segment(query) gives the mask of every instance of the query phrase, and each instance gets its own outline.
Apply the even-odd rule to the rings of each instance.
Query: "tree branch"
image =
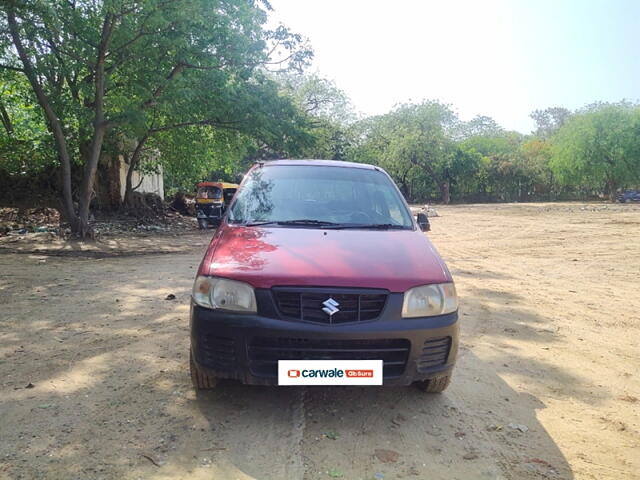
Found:
[[[145,109],[153,105],[155,101],[164,91],[169,83],[178,75],[185,69],[185,64],[180,63],[175,66],[167,76],[164,84],[157,87],[152,94],[152,96],[142,104],[141,108]]]
[[[144,175],[141,175],[140,180],[136,186],[134,187],[132,187],[132,191],[134,191],[138,189],[142,183],[144,179]]]
[[[12,123],[7,111],[2,101],[0,99],[0,118],[5,129],[8,135],[10,136],[12,135],[14,131]]]
[[[134,188],[132,188],[132,179],[133,173],[139,163],[140,157],[144,146],[150,135],[149,130],[138,142],[130,159],[125,182],[125,193],[123,203],[126,207],[130,207],[132,202],[131,193],[139,187],[142,182],[142,177],[139,184]]]

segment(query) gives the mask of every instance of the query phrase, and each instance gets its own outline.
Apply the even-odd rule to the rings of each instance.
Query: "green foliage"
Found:
[[[415,105],[401,105],[388,114],[359,121],[354,138],[358,139],[349,152],[348,160],[377,164],[387,170],[410,201],[443,200],[449,192],[454,201],[524,201],[530,199],[574,198],[590,192],[615,192],[618,188],[637,185],[640,180],[640,106],[624,102],[617,104],[596,104],[574,114],[563,108],[552,108],[534,112],[532,116],[538,124],[537,134],[529,136],[503,130],[489,117],[477,117],[468,122],[460,122],[448,107],[437,102],[426,102]]]
[[[458,127],[458,136],[462,139],[481,136],[498,136],[504,132],[503,128],[499,126],[495,120],[486,116],[477,116],[467,122],[461,122]]]
[[[432,197],[435,191],[439,190],[441,198],[448,202],[450,184],[455,184],[469,169],[477,158],[473,152],[461,150],[455,140],[459,127],[458,119],[448,105],[433,101],[427,101],[420,104],[402,104],[387,114],[362,121],[358,126],[357,138],[361,139],[358,145],[350,151],[350,160],[373,163],[385,168],[396,180],[403,193],[412,200],[426,200]]]
[[[547,139],[553,136],[564,124],[570,117],[571,113],[568,109],[561,107],[553,107],[542,110],[536,110],[529,115],[536,122],[536,136]]]
[[[6,71],[0,71],[0,117],[2,121],[0,128],[0,170],[10,174],[18,174],[27,175],[36,173],[49,165],[55,164],[57,160],[51,137],[39,111],[39,108],[24,77],[16,72]]]
[[[280,83],[283,94],[292,99],[298,110],[304,117],[306,122],[305,129],[308,141],[297,150],[297,156],[308,158],[342,160],[346,159],[348,150],[352,144],[354,131],[352,126],[356,119],[351,102],[344,92],[337,88],[334,83],[320,77],[316,74],[304,75],[281,73],[274,78]]]
[[[151,148],[161,152],[164,167],[165,185],[168,195],[178,191],[190,192],[194,190],[196,182],[209,179],[212,172],[216,172],[216,179],[236,180],[239,174],[246,170],[248,165],[242,163],[241,159],[245,158],[252,147],[252,142],[249,138],[231,130],[222,130],[210,129],[197,126],[193,126],[178,130],[174,130],[158,137],[151,144]]]
[[[356,124],[356,144],[350,149],[348,159],[353,161],[377,164],[389,172],[405,195],[411,201],[445,200],[449,196],[455,201],[522,201],[532,198],[552,198],[556,181],[549,167],[551,152],[550,140],[536,136],[526,137],[520,133],[506,131],[490,118],[479,116],[468,122],[461,122],[448,106],[434,101],[415,105],[401,105],[388,114],[363,120]]]
[[[563,184],[577,186],[581,185],[597,189],[605,188],[611,196],[618,188],[637,184],[640,180],[640,106],[623,102],[615,104],[596,104],[588,107],[572,116],[559,130],[554,139],[552,153],[551,168]]]
[[[359,120],[347,96],[334,83],[314,74],[301,74],[312,55],[303,38],[283,27],[267,28],[268,2],[239,0],[116,0],[76,1],[8,0],[0,4],[0,171],[28,175],[52,166],[87,165],[93,143],[98,138],[101,150],[135,159],[143,172],[163,167],[167,189],[191,191],[195,182],[214,176],[234,180],[253,160],[288,157],[321,158],[371,163],[387,169],[410,201],[517,201],[614,190],[640,183],[640,107],[631,103],[596,104],[574,113],[560,106],[532,112],[536,133],[528,136],[504,130],[492,119],[482,115],[463,123],[449,105],[434,101],[399,105],[386,114]],[[24,58],[18,58],[15,32],[23,40]],[[43,95],[54,115],[44,115]],[[31,63],[34,75],[26,75],[25,58]],[[53,135],[57,118],[63,135]],[[83,183],[93,181],[85,172]],[[106,134],[103,148],[99,134]],[[74,195],[82,189],[73,184]]]
[[[33,93],[37,93],[39,119],[33,118],[31,124],[55,130],[54,123],[61,123],[62,134],[56,136],[55,155],[41,155],[39,162],[56,162],[59,157],[73,163],[95,165],[95,144],[101,151],[103,134],[109,152],[137,159],[135,150],[150,152],[145,143],[167,147],[167,155],[154,155],[175,178],[174,185],[184,184],[189,173],[200,178],[203,168],[212,166],[209,158],[239,161],[248,151],[277,153],[295,152],[310,143],[305,117],[266,72],[272,70],[299,71],[308,63],[311,53],[303,38],[282,26],[272,29],[266,27],[268,3],[242,0],[110,0],[83,2],[26,0],[0,3],[0,70],[27,76],[31,82],[19,81],[33,106]],[[35,166],[33,153],[24,151],[2,161],[15,165]],[[208,156],[202,166],[188,164],[186,152],[211,154],[211,148],[220,148],[219,154]],[[3,99],[12,104],[7,111],[27,111],[28,101],[3,94]],[[92,189],[93,175],[87,172],[83,180],[84,191]],[[19,122],[21,135],[34,139],[35,134]],[[188,129],[199,132],[193,136],[174,134],[173,130]],[[11,142],[3,137],[1,145],[5,152]],[[25,54],[18,57],[17,37]]]
[[[522,163],[527,167],[533,186],[533,193],[539,196],[545,194],[547,199],[554,199],[558,189],[557,183],[550,166],[552,151],[552,142],[536,136],[532,136],[524,141],[520,147],[520,154],[522,158]]]

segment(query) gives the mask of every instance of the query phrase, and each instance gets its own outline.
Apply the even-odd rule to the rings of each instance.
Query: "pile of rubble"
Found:
[[[91,216],[90,223],[94,230],[97,237],[130,234],[166,233],[173,234],[196,230],[198,228],[196,218],[189,216],[185,216],[170,210],[153,217],[138,218],[131,216],[115,214]],[[0,208],[0,236],[22,237],[41,236],[54,238],[58,237],[67,237],[71,233],[68,225],[61,225],[59,212],[55,209],[49,208],[28,209],[6,208]]]
[[[413,215],[420,213],[423,213],[427,215],[427,217],[438,217],[439,215],[437,211],[434,208],[427,204],[421,206],[419,205],[411,205],[410,208]]]
[[[30,233],[48,233],[59,234],[60,228],[60,216],[58,210],[51,208],[23,209],[12,208],[0,208],[0,236],[9,235],[22,235]]]
[[[196,230],[198,227],[195,217],[185,216],[175,212],[168,211],[164,215],[156,217],[139,219],[134,217],[122,216],[111,216],[103,218],[97,218],[92,225],[97,236],[107,236],[127,234],[140,234],[157,232],[158,233],[179,233]]]

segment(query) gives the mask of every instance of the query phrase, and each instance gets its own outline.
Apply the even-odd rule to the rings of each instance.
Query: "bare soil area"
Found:
[[[640,479],[640,205],[567,204],[486,205],[439,207],[429,235],[452,270],[461,300],[462,347],[452,385],[443,395],[426,395],[414,388],[285,388],[251,387],[225,381],[213,392],[195,394],[188,375],[188,323],[190,287],[211,231],[162,236],[110,238],[107,243],[86,247],[66,244],[37,246],[18,241],[0,242],[0,479],[366,479]]]

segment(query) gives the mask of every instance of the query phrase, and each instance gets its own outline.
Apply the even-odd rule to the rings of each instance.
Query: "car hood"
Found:
[[[451,281],[450,273],[432,244],[422,232],[409,230],[341,230],[297,228],[275,228],[232,226],[224,224],[216,232],[200,267],[200,274],[219,276],[247,282],[257,288],[269,288],[273,286],[307,286],[381,288],[394,292],[401,292],[418,285]]]

